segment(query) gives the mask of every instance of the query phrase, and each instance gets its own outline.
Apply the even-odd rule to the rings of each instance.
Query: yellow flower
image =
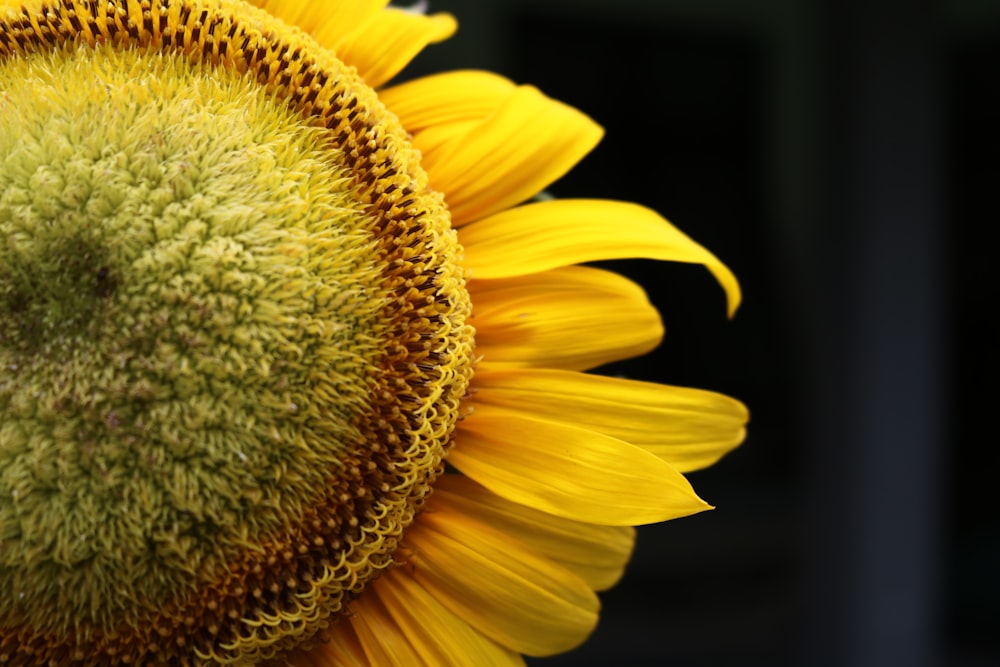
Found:
[[[393,86],[387,84],[424,46],[452,35],[453,18],[385,7],[385,0],[0,0],[0,501],[0,664],[7,665],[448,665],[511,665],[578,646],[598,621],[597,592],[616,583],[631,553],[634,527],[706,510],[681,473],[709,465],[741,441],[747,412],[737,401],[711,392],[596,376],[582,371],[652,349],[663,335],[659,318],[638,285],[582,263],[633,256],[704,264],[724,286],[732,314],[740,301],[737,280],[716,258],[653,212],[633,204],[597,200],[529,201],[593,148],[602,132],[589,118],[533,89],[485,72],[457,71]]]

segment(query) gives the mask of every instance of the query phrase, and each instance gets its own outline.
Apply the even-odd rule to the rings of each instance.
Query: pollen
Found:
[[[459,248],[441,197],[432,191],[404,132],[355,73],[302,34],[240,2],[62,1],[0,10],[0,314],[0,598],[0,665],[261,663],[309,639],[329,625],[382,569],[391,566],[403,532],[420,510],[443,464],[472,372],[473,336]]]

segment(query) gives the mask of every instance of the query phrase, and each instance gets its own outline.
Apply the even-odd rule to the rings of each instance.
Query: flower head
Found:
[[[616,582],[632,549],[632,527],[707,509],[680,473],[709,464],[741,441],[746,414],[739,402],[708,392],[606,378],[581,372],[652,348],[663,334],[659,319],[638,285],[580,262],[631,256],[706,264],[724,286],[734,310],[740,294],[729,269],[659,216],[636,205],[595,200],[523,203],[571,168],[600,138],[600,129],[580,112],[487,72],[454,72],[385,87],[421,48],[454,32],[451,17],[389,8],[380,0],[310,3],[303,0],[1,0],[0,10],[0,570],[0,665],[215,664],[519,664],[520,654],[547,655],[578,645],[597,622],[596,591]]]

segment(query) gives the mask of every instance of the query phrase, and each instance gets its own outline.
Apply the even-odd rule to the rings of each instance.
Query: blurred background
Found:
[[[746,299],[734,321],[725,319],[722,292],[703,268],[638,261],[612,264],[645,285],[666,321],[667,338],[657,353],[604,370],[665,383],[711,388],[743,399],[753,412],[747,443],[713,468],[690,475],[697,490],[718,510],[639,531],[637,554],[620,586],[603,595],[604,615],[592,640],[573,653],[532,665],[814,666],[1000,666],[1000,532],[995,495],[999,443],[992,422],[998,370],[997,326],[988,315],[997,295],[989,240],[1000,179],[1000,1],[981,0],[432,0],[431,9],[455,13],[462,25],[457,37],[422,54],[407,76],[462,67],[492,69],[584,110],[607,129],[607,138],[578,168],[551,189],[556,196],[628,199],[653,207],[718,255],[741,279]]]

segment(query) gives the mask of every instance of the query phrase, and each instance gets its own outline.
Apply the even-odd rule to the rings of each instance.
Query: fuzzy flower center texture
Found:
[[[29,652],[41,660],[68,656],[94,665],[154,654],[159,661],[266,659],[307,639],[394,559],[401,538],[440,473],[472,371],[472,331],[459,249],[440,196],[430,194],[415,154],[371,90],[335,59],[283,61],[287,83],[266,81],[273,58],[248,48],[237,68],[149,48],[166,37],[149,34],[121,45],[53,39],[51,48],[0,60],[0,427],[0,625],[13,629],[0,638],[0,656]],[[237,19],[221,16],[231,38],[243,29]],[[288,49],[272,34],[266,48]]]

